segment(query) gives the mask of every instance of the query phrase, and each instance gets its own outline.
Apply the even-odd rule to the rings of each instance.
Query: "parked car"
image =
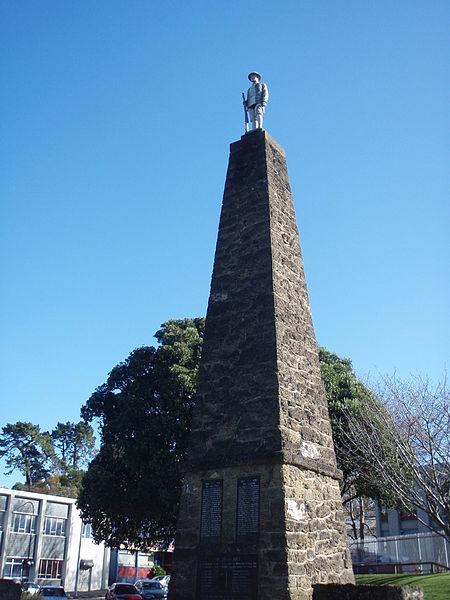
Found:
[[[145,600],[159,598],[168,598],[168,591],[167,587],[161,581],[153,579],[142,579],[135,582],[135,584],[140,593]]]
[[[142,600],[142,596],[139,592],[135,585],[127,583],[113,583],[108,589],[105,595],[105,600]]]
[[[157,581],[159,581],[164,587],[168,587],[170,580],[170,575],[160,575],[152,578],[152,580]]]
[[[68,600],[63,587],[61,586],[41,586],[37,594],[37,598],[40,600],[53,600],[54,598],[58,598],[61,600]]]
[[[41,587],[37,584],[33,582],[24,582],[22,585],[22,590],[30,595],[35,595],[39,592],[40,588]]]

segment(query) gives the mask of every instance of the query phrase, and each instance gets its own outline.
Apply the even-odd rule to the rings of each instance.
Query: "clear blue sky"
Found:
[[[78,420],[81,406],[114,366],[136,346],[153,343],[153,334],[164,320],[205,314],[230,143],[243,133],[241,91],[248,87],[247,72],[258,69],[271,92],[264,127],[286,150],[318,343],[352,360],[359,376],[396,371],[403,376],[419,371],[438,379],[448,362],[450,135],[450,2],[435,0],[257,1],[29,1],[0,1],[1,120],[1,357],[1,425],[27,419],[49,430],[59,421]],[[0,484],[9,485],[19,478],[0,477]]]

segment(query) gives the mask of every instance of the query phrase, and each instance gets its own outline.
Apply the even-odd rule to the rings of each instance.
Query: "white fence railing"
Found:
[[[354,565],[379,565],[378,571],[383,571],[383,564],[410,564],[411,568],[406,570],[419,570],[427,571],[431,569],[425,563],[434,563],[450,569],[450,544],[441,536],[432,532],[395,536],[362,539],[350,541],[350,549]],[[417,563],[417,568],[412,568],[414,563]],[[424,568],[420,569],[422,563]]]

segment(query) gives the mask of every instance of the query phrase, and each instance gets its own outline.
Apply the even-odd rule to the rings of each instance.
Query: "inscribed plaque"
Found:
[[[221,535],[223,482],[222,480],[211,480],[203,482],[202,493],[201,520],[200,537],[202,542],[214,543],[220,539]]]
[[[251,542],[256,540],[259,534],[259,515],[260,493],[260,484],[259,477],[250,477],[238,479],[237,499],[236,534],[238,541],[242,541]]]
[[[198,580],[196,600],[257,600],[257,555],[224,555],[216,557],[206,557],[199,560],[198,569]]]

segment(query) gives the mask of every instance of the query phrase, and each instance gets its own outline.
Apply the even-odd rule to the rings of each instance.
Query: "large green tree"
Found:
[[[170,541],[175,528],[181,484],[180,463],[185,455],[190,425],[204,330],[204,318],[167,321],[155,335],[159,345],[155,347],[141,347],[133,351],[126,360],[111,371],[106,383],[96,389],[82,409],[82,417],[88,422],[98,418],[101,435],[101,446],[98,454],[91,463],[83,482],[78,504],[84,519],[92,523],[95,538],[116,547],[122,544],[145,548],[149,542]]]
[[[101,435],[101,446],[98,454],[92,462],[83,481],[78,503],[84,519],[92,523],[95,537],[117,547],[122,544],[145,548],[149,543],[171,541],[175,529],[181,485],[180,465],[186,453],[204,332],[204,318],[167,321],[155,335],[158,342],[157,347],[142,347],[133,351],[126,360],[112,370],[106,383],[97,388],[82,409],[82,417],[88,422],[98,419]],[[339,431],[334,423],[343,416],[343,407],[356,409],[368,393],[364,386],[358,382],[348,359],[342,359],[321,347],[320,352],[321,367],[327,395],[334,434],[339,443]],[[341,464],[338,454],[338,463],[345,473],[344,485],[350,490],[357,481],[356,468]],[[365,483],[357,490],[358,495],[367,489]]]

